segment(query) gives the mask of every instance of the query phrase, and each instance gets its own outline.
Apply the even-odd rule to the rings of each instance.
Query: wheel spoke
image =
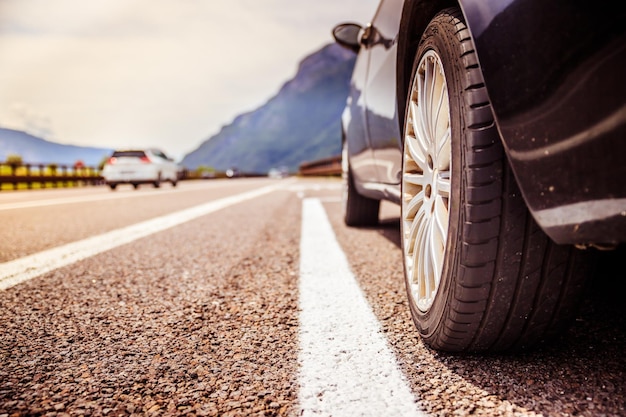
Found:
[[[421,299],[426,300],[429,298],[428,295],[431,291],[430,280],[429,278],[430,274],[430,261],[428,239],[428,232],[425,230],[421,240],[420,255],[420,270],[421,274],[419,276],[421,282],[420,285],[421,290],[420,297]],[[424,229],[428,229],[425,226]]]
[[[440,269],[443,264],[443,255],[445,251],[448,229],[448,222],[449,214],[447,206],[447,199],[445,203],[443,198],[438,197],[435,201],[435,209],[433,213],[433,239],[432,244],[435,249],[433,252],[436,258],[438,267],[438,273],[441,273]]]
[[[435,129],[436,125],[434,124],[435,118],[435,105],[434,107],[436,85],[437,81],[437,74],[435,70],[435,64],[431,58],[425,60],[425,70],[424,83],[423,87],[425,91],[425,96],[426,100],[422,106],[424,113],[428,134],[430,138],[435,137]]]
[[[421,172],[424,172],[428,167],[427,163],[426,154],[420,144],[420,140],[414,140],[407,138],[406,141],[408,153],[410,158],[410,162],[414,162]]]
[[[416,246],[417,240],[416,238],[419,232],[418,227],[418,223],[412,222],[408,228],[408,230],[404,247],[406,254],[405,258],[407,259],[406,270],[409,281],[413,284],[418,283],[419,279],[418,280],[419,274],[417,273],[419,262],[419,247]]]
[[[428,123],[428,111],[427,107],[428,103],[428,91],[427,87],[429,79],[428,64],[425,62],[416,81],[418,92],[417,110],[419,115],[418,119],[420,126],[417,128],[423,129],[424,135],[426,138],[430,138],[430,127]]]
[[[410,120],[413,126],[414,137],[415,141],[413,143],[409,143],[412,154],[412,158],[417,161],[425,161],[425,156],[428,151],[428,136],[424,128],[420,111],[421,111],[417,103],[413,102],[409,105],[411,114]]]
[[[414,222],[412,228],[414,232],[413,236],[415,236],[413,253],[415,270],[413,274],[422,292],[424,285],[423,273],[425,266],[426,259],[424,255],[426,243],[426,233],[427,223],[425,219],[425,214],[423,210],[420,210],[420,213],[415,217],[420,220]]]
[[[406,245],[407,251],[415,256],[419,250],[417,246],[420,238],[420,228],[423,222],[423,210],[419,210],[416,216],[414,221],[410,224],[407,239]]]
[[[446,100],[447,96],[447,89],[445,85],[445,81],[441,80],[441,76],[437,77],[440,78],[439,83],[442,84],[439,89],[438,96],[439,99],[436,108],[434,119],[436,129],[434,133],[436,137],[440,137],[439,132],[442,128],[446,128],[449,124],[448,111],[448,104]],[[444,119],[440,121],[442,109],[444,113]],[[445,124],[445,126],[440,126],[440,124]]]
[[[423,186],[425,182],[425,178],[423,174],[419,173],[414,173],[410,174],[404,174],[404,178],[407,183],[414,185]]]
[[[444,132],[442,136],[437,140],[437,167],[439,171],[449,171],[451,162],[450,159],[451,142],[450,141],[451,135],[450,129],[448,124],[448,128]]]
[[[450,175],[449,171],[447,172],[441,172],[437,179],[437,185],[438,195],[443,198],[448,199],[450,194],[450,186],[451,188],[450,179]]]
[[[413,222],[416,222],[418,217],[418,211],[423,209],[424,192],[423,190],[418,193],[412,198],[411,198],[410,202],[406,204],[405,209],[405,213],[404,217],[408,220],[413,220]]]
[[[437,84],[439,81],[439,75],[436,64],[433,59],[429,62],[430,72],[430,76],[429,95],[429,101],[427,102],[428,108],[428,123],[430,130],[430,137],[432,138],[437,137],[437,112],[438,110],[435,101],[437,93]]]

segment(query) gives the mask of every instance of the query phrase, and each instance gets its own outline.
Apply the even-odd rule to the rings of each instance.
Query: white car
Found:
[[[106,162],[102,171],[102,175],[106,184],[114,191],[119,184],[131,184],[135,189],[141,184],[151,184],[155,187],[159,187],[163,181],[168,181],[174,186],[176,186],[179,178],[180,168],[175,162],[159,149],[146,149],[116,150]]]

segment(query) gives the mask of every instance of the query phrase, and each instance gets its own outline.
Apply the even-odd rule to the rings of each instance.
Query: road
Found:
[[[261,178],[182,182],[176,187],[120,187],[116,192],[102,187],[0,193],[0,416],[147,415],[272,416],[626,416],[626,331],[623,297],[626,281],[610,266],[623,260],[623,252],[604,254],[576,321],[561,340],[532,352],[492,356],[440,354],[425,347],[413,327],[407,306],[402,278],[398,207],[383,203],[379,228],[346,228],[341,217],[341,182],[335,179],[270,179]]]

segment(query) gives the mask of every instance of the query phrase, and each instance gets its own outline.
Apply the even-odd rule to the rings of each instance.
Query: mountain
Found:
[[[267,173],[272,167],[285,166],[292,172],[297,170],[300,163],[341,154],[341,116],[348,93],[350,79],[356,55],[333,42],[303,59],[294,78],[284,84],[277,94],[258,109],[235,118],[232,123],[223,127],[220,132],[206,140],[196,149],[183,158],[182,165],[192,170],[200,166],[210,166],[220,171],[235,167],[245,173]]]
[[[223,127],[220,132],[204,141],[198,148],[185,156],[180,164],[192,170],[200,166],[209,166],[221,171],[235,167],[242,173],[267,173],[270,169],[284,166],[294,173],[301,163],[341,154],[341,116],[348,93],[350,79],[356,55],[333,42],[303,59],[294,78],[286,82],[277,94],[256,110],[237,116],[230,124]],[[5,161],[8,155],[19,154],[25,164],[54,163],[64,165],[73,165],[79,159],[89,166],[96,166],[107,156],[111,154],[112,149],[59,144],[16,130],[0,128],[0,162]]]
[[[41,164],[55,163],[61,165],[72,165],[79,160],[88,166],[97,166],[104,158],[112,153],[112,149],[68,145],[51,142],[24,132],[5,128],[0,128],[0,161],[5,162],[8,155],[15,154],[21,156],[24,163],[35,164],[43,163]]]

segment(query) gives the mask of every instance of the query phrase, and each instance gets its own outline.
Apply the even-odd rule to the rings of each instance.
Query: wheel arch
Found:
[[[403,130],[407,99],[407,92],[411,81],[411,77],[413,58],[416,53],[421,37],[427,26],[434,16],[442,9],[455,6],[460,7],[460,4],[455,0],[409,0],[404,2],[398,33],[398,44],[396,68],[396,89],[398,120],[400,132]]]
[[[485,11],[481,6],[483,0],[408,0],[404,2],[398,34],[398,45],[396,67],[396,91],[398,114],[398,122],[402,131],[404,121],[407,99],[406,95],[410,84],[413,59],[424,31],[435,15],[442,10],[449,7],[458,7],[463,14],[467,28],[474,40],[473,27],[480,32],[482,27],[488,23],[498,12],[493,10]]]

